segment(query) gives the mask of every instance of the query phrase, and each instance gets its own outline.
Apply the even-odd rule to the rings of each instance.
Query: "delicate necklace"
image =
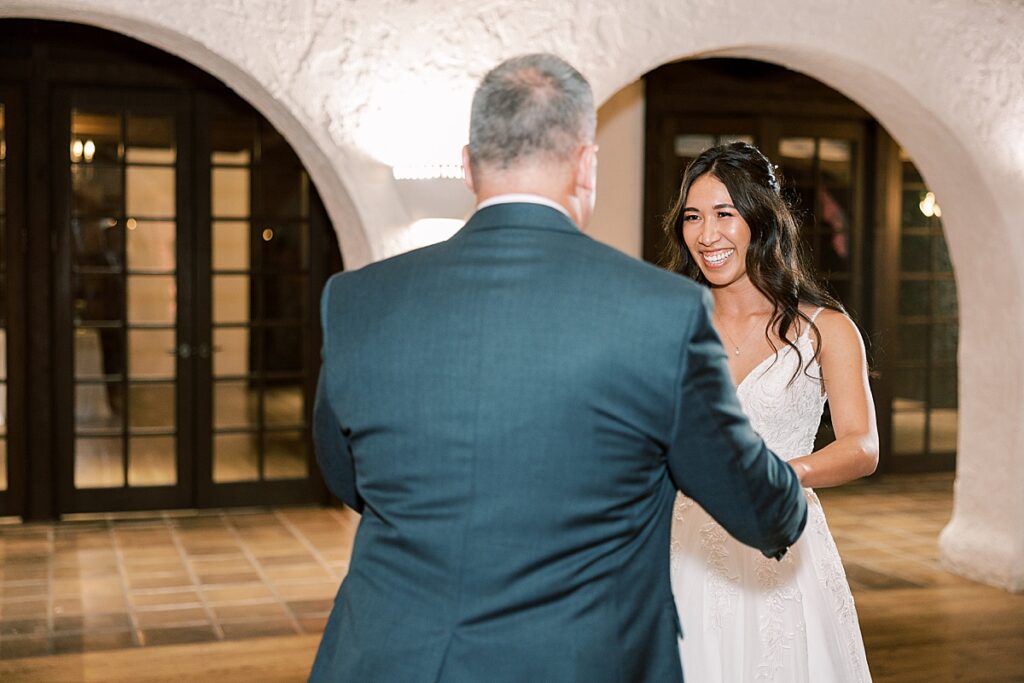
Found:
[[[725,327],[721,319],[716,315],[715,317],[719,323],[719,327],[726,336],[727,339],[734,349],[734,355],[739,356],[741,353],[741,345],[745,344],[754,330],[757,326],[759,321],[757,319],[750,327],[739,344],[736,343]]]

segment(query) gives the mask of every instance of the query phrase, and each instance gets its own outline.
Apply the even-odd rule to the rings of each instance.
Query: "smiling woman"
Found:
[[[710,285],[718,287],[731,284],[747,273],[747,254],[751,236],[750,227],[737,210],[727,187],[713,175],[705,174],[697,179],[689,188],[683,210],[683,237],[690,255],[696,259],[702,275]]]
[[[735,142],[703,150],[686,168],[678,198],[665,224],[673,249],[671,262],[676,270],[709,287],[715,303],[714,324],[731,349],[728,361],[743,409],[770,448],[791,465],[805,487],[835,486],[872,473],[878,460],[878,438],[863,346],[857,331],[840,307],[816,282],[804,263],[797,222],[782,195],[774,166],[752,144]],[[673,588],[687,635],[681,647],[686,678],[704,681],[752,680],[766,673],[788,680],[870,681],[852,597],[817,495],[807,487],[808,527],[815,532],[804,535],[778,565],[730,538],[695,502],[681,496],[675,511],[672,535]],[[837,440],[815,451],[814,443],[825,400],[829,400]]]

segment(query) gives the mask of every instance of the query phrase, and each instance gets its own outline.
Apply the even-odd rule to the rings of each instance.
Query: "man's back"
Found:
[[[697,286],[624,256],[584,236],[557,210],[534,204],[505,204],[482,209],[453,240],[333,279],[324,298],[324,364],[318,408],[318,433],[340,429],[354,460],[354,471],[321,448],[321,463],[330,487],[363,512],[350,566],[313,669],[313,680],[378,681],[679,681],[676,616],[667,573],[669,517],[675,490],[665,458],[686,442],[687,418],[679,403],[688,399],[695,326],[707,317]],[[775,541],[759,527],[757,506],[744,498],[729,529],[768,546]],[[706,433],[694,443],[708,444],[709,430],[724,429],[733,446],[754,452],[746,423],[698,426]],[[672,473],[685,490],[689,467],[679,452]],[[687,492],[701,500],[729,490],[723,483],[720,490]],[[727,420],[743,421],[727,398],[723,410]],[[706,459],[735,457],[735,453],[705,453]],[[794,538],[800,524],[794,520],[784,534]],[[707,406],[694,406],[693,416],[706,414]],[[703,467],[690,452],[694,473]]]

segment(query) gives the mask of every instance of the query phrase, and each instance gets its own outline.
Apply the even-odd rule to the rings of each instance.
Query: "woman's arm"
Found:
[[[866,354],[859,331],[848,317],[838,312],[825,309],[815,321],[821,334],[821,352],[819,357],[830,409],[836,440],[822,449],[789,461],[805,487],[822,487],[837,486],[875,472],[878,460],[879,442],[874,405],[868,381]]]

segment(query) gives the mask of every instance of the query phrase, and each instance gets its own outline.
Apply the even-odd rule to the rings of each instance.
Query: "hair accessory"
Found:
[[[777,194],[781,194],[781,187],[775,172],[778,168],[778,166],[772,164],[766,159],[768,171],[768,183],[770,188]]]

